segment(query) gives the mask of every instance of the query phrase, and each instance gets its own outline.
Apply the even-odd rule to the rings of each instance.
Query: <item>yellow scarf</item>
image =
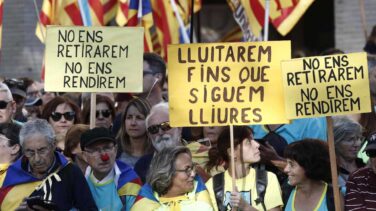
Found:
[[[189,199],[187,195],[183,195],[183,196],[172,197],[170,198],[160,197],[159,200],[162,203],[170,207],[170,211],[181,211],[180,204],[181,201],[187,200]]]

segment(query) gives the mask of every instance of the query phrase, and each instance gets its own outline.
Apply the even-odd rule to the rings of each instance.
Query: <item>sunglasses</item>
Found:
[[[100,113],[103,117],[107,118],[111,115],[111,111],[109,110],[96,110],[96,117],[97,119],[100,115]]]
[[[376,157],[376,150],[370,150],[372,151],[368,151],[365,153],[369,156],[368,157],[372,158]]]
[[[65,120],[70,121],[72,121],[75,117],[75,112],[73,111],[69,112],[61,113],[57,112],[53,112],[51,115],[52,120],[56,122],[60,120],[63,115],[65,119]]]
[[[169,123],[170,122],[163,122],[161,123],[156,125],[152,125],[147,128],[149,129],[147,129],[150,134],[157,134],[159,132],[159,128],[163,130],[163,131],[167,131],[171,129],[171,127]]]
[[[0,109],[5,109],[9,103],[10,102],[4,101],[0,101]]]

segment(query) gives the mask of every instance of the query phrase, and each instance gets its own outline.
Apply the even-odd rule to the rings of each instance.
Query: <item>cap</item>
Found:
[[[98,142],[111,141],[116,144],[116,141],[110,130],[106,128],[102,127],[96,127],[85,132],[81,135],[80,142],[81,149],[83,150],[88,146]]]
[[[34,97],[29,97],[26,99],[25,106],[31,106],[29,107],[34,106],[38,106],[42,105],[42,99],[37,97],[36,98]]]
[[[12,87],[14,88],[10,88],[11,93],[14,95],[18,95],[24,98],[26,98],[26,92],[16,87]]]
[[[372,150],[376,150],[376,132],[374,132],[367,138],[368,142],[367,145],[364,150],[365,151]]]

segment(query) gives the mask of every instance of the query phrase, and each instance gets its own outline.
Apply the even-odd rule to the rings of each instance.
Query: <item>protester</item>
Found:
[[[293,188],[288,192],[284,192],[284,199],[286,203],[285,210],[289,211],[294,210],[334,210],[334,201],[332,188],[328,183],[331,179],[329,153],[328,145],[323,141],[315,139],[306,139],[289,144],[285,150],[284,155],[287,160],[287,164],[284,170],[288,177],[288,182]]]
[[[133,167],[140,157],[153,152],[153,148],[150,140],[147,134],[145,122],[145,117],[149,114],[150,110],[150,106],[148,102],[141,98],[135,98],[129,102],[126,108],[125,108],[121,123],[121,127],[117,138],[121,148],[121,153],[119,159],[124,162]]]
[[[141,181],[137,175],[130,166],[120,161],[116,161],[117,143],[110,130],[102,127],[91,129],[85,132],[81,135],[80,144],[84,157],[89,165],[85,172],[86,179],[97,206],[101,210],[130,210],[141,187]]]
[[[209,211],[213,209],[208,192],[204,184],[196,173],[195,164],[192,160],[192,156],[188,148],[180,146],[173,147],[166,147],[156,154],[152,160],[149,173],[147,177],[147,182],[141,189],[136,202],[131,211],[148,210],[192,210]]]
[[[104,127],[110,129],[112,128],[112,124],[115,117],[115,112],[116,114],[114,103],[109,97],[101,95],[96,95],[96,110],[95,117],[96,115],[95,126],[98,127]],[[85,100],[84,105],[82,111],[82,119],[84,124],[90,124],[90,114],[91,104],[90,100]]]
[[[16,135],[13,131],[9,134],[5,134],[7,135],[0,134],[0,188],[3,183],[4,178],[6,174],[6,172],[9,166],[10,165],[18,159],[21,155],[21,149],[18,136],[18,131]]]
[[[68,98],[58,96],[53,99],[44,106],[42,113],[42,118],[47,120],[50,123],[54,130],[56,135],[56,143],[58,150],[64,151],[64,142],[66,133],[70,127],[74,124],[80,123],[80,111],[79,107]]]
[[[151,106],[152,106],[163,101],[163,97],[162,95],[163,91],[163,87],[166,76],[166,65],[162,58],[158,54],[152,53],[144,53],[143,60],[143,88],[142,93],[136,95],[142,98],[147,99]]]
[[[229,128],[225,128],[219,137],[217,146],[218,150],[219,158],[227,163],[228,169],[223,173],[217,175],[208,180],[206,184],[209,192],[212,203],[215,205],[215,210],[234,210],[236,206],[241,210],[281,210],[283,205],[282,201],[281,190],[276,176],[270,172],[266,172],[265,178],[267,182],[263,199],[263,203],[258,203],[261,196],[259,194],[256,187],[256,169],[249,166],[258,162],[260,158],[259,144],[254,140],[252,131],[249,127],[243,126],[234,126],[234,154],[235,166],[232,166],[231,162],[230,145],[231,141]],[[233,191],[231,170],[235,168],[235,181],[236,191]],[[218,181],[223,181],[221,185],[221,189],[216,188],[219,186]]]
[[[345,116],[337,116],[333,118],[333,131],[335,144],[335,148],[337,159],[337,163],[339,171],[339,178],[338,180],[340,189],[343,195],[345,194],[346,190],[346,182],[350,174],[356,170],[360,168],[366,166],[361,159],[356,157],[363,142],[362,129],[361,125]]]
[[[65,138],[65,140],[64,155],[76,164],[81,170],[84,173],[88,165],[83,155],[80,145],[80,140],[82,133],[83,133],[89,130],[91,128],[87,125],[81,124],[74,124],[67,132]]]
[[[289,124],[260,125],[252,125],[251,127],[253,130],[255,139],[261,143],[260,147],[261,157],[261,163],[266,164],[266,169],[276,173],[280,183],[283,184],[286,182],[286,175],[282,172],[286,164],[285,159],[283,155],[284,150],[288,144],[304,139],[308,138],[319,139],[325,141],[327,140],[327,128],[326,119],[321,117],[322,118],[311,118],[297,119],[291,120]]]
[[[376,202],[375,198],[376,192],[376,133],[372,133],[368,139],[369,141],[365,149],[366,152],[370,159],[370,166],[358,170],[351,174],[347,182],[347,191],[345,197],[345,210],[351,211],[360,210],[376,210]]]
[[[73,209],[86,210],[97,210],[96,206],[84,177],[79,168],[67,161],[64,156],[55,151],[56,146],[54,141],[55,137],[54,131],[50,124],[45,120],[36,120],[25,123],[20,132],[20,141],[23,151],[23,156],[9,167],[0,191],[2,198],[0,202],[0,210],[24,210],[28,207],[24,198],[39,196],[45,201],[55,204],[55,210],[69,210]]]
[[[28,120],[27,119],[24,114],[24,112],[23,110],[26,99],[26,87],[24,81],[17,79],[13,78],[11,79],[6,79],[4,82],[9,88],[12,94],[14,100],[16,104],[16,109],[13,118],[17,121],[21,122],[25,122]]]
[[[12,115],[14,114],[16,109],[16,105],[13,99],[13,97],[9,89],[6,84],[0,82],[0,133],[3,134],[14,134],[15,137],[17,137],[21,128],[21,123],[18,122],[12,119]]]
[[[181,146],[185,145],[191,150],[192,156],[193,161],[201,166],[205,165],[208,159],[208,147],[200,144],[196,142],[192,142],[188,144],[183,140],[181,138],[181,128],[172,128],[169,123],[169,108],[168,103],[162,102],[153,106],[149,114],[146,119],[146,125],[148,133],[155,151],[158,152],[167,147]],[[152,159],[153,159],[154,154],[149,154],[140,158],[135,165],[135,170],[144,183]],[[202,176],[205,181],[206,178],[205,173],[202,168],[198,167],[199,169],[198,173]]]

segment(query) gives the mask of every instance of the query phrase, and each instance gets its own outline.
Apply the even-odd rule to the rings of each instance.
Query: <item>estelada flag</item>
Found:
[[[291,30],[309,7],[313,2],[315,0],[270,0],[270,11],[269,15],[270,21],[280,34],[284,36],[291,31]],[[257,36],[260,34],[262,29],[264,25],[265,5],[265,0],[240,0],[241,5],[243,6],[248,18],[248,22],[253,34]],[[237,2],[237,0],[228,0],[228,3],[233,10],[234,14],[236,14],[236,9],[233,2]]]

